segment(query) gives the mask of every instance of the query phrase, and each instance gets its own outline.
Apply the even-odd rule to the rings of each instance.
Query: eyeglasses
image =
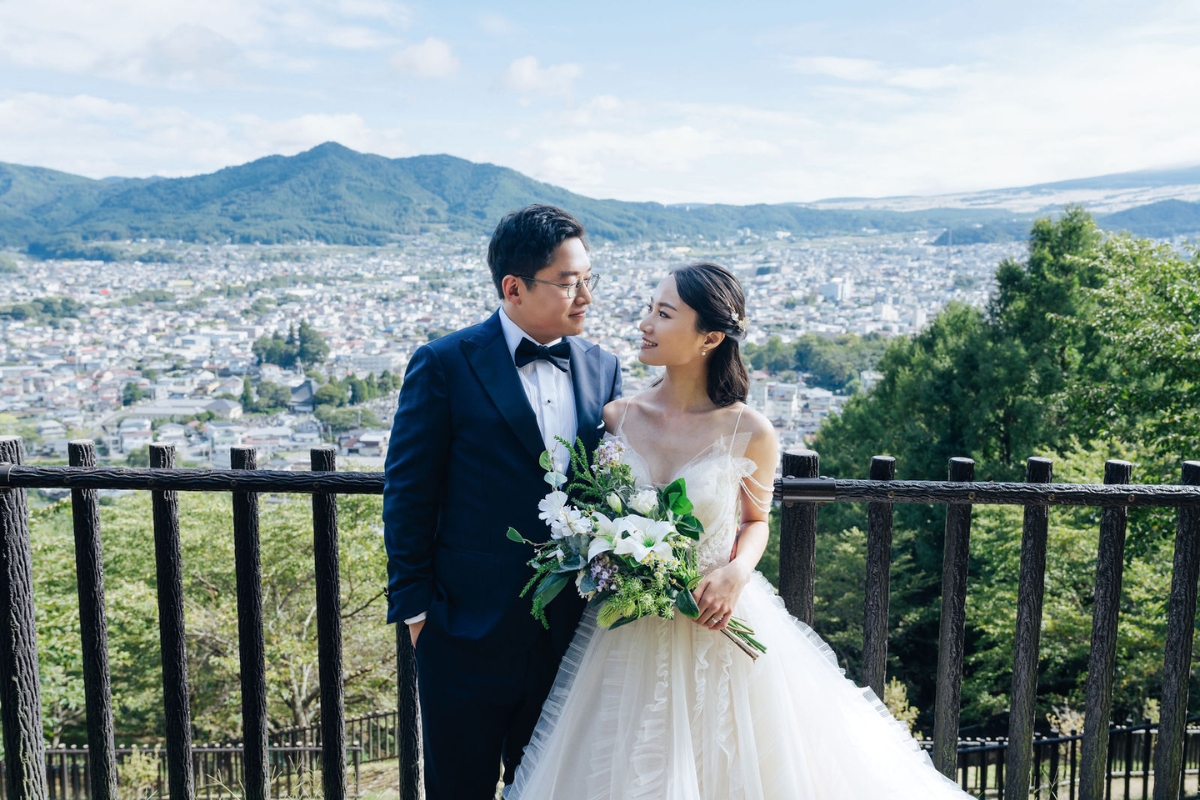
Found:
[[[575,299],[581,291],[586,288],[589,294],[593,293],[600,279],[600,275],[594,274],[585,280],[567,284],[559,283],[533,278],[521,278],[528,283],[542,283],[559,287],[565,290],[567,299]]]

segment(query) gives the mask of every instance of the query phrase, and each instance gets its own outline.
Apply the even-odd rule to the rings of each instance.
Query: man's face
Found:
[[[590,292],[585,286],[573,298],[568,296],[568,290],[554,284],[573,284],[587,280],[592,275],[590,260],[582,241],[577,238],[568,238],[555,249],[552,262],[533,276],[538,282],[530,284],[514,276],[506,276],[503,283],[506,313],[527,333],[543,344],[568,335],[580,335],[583,331],[587,309],[592,300]]]

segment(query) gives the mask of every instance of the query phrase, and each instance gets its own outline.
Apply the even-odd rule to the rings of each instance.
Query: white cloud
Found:
[[[881,64],[875,61],[861,59],[830,56],[820,56],[818,57],[806,57],[793,59],[791,63],[792,69],[803,74],[813,74],[853,81],[865,81],[881,79],[885,74]]]
[[[333,46],[344,49],[353,50],[365,50],[376,49],[387,45],[393,41],[391,37],[369,27],[358,25],[342,25],[333,27],[328,33],[327,40]]]
[[[395,157],[413,154],[401,128],[373,126],[358,114],[306,114],[290,118],[272,119],[246,114],[226,119],[207,119],[174,107],[141,108],[88,95],[60,96],[27,92],[0,99],[0,150],[9,162],[50,167],[91,177],[164,175],[177,176],[207,172],[273,154],[294,154],[327,141],[337,141],[353,149]]]
[[[508,91],[529,96],[570,96],[574,82],[583,72],[577,64],[567,63],[552,65],[542,68],[534,56],[515,59],[509,66],[502,81],[503,88]]]
[[[391,60],[392,66],[402,73],[427,78],[445,78],[455,73],[461,64],[454,54],[449,44],[443,40],[435,37],[429,37],[422,42],[411,46],[397,53]]]
[[[480,17],[479,22],[481,28],[486,32],[494,36],[507,36],[517,32],[517,27],[503,16],[497,13],[485,13]]]

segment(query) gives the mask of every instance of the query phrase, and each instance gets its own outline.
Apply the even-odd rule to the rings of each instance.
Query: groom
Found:
[[[418,349],[410,361],[400,395],[386,465],[383,516],[389,578],[389,622],[405,622],[416,649],[424,749],[425,784],[427,800],[492,800],[501,761],[506,785],[511,782],[584,606],[574,593],[563,592],[547,609],[549,631],[531,617],[530,600],[517,597],[533,573],[526,565],[532,550],[505,537],[509,525],[536,542],[549,538],[546,524],[538,518],[538,502],[550,490],[538,461],[543,450],[552,450],[560,472],[567,468],[567,457],[556,436],[594,448],[601,434],[603,405],[620,396],[621,380],[617,358],[580,338],[595,285],[581,223],[563,210],[535,204],[507,216],[497,226],[488,249],[488,265],[502,305],[487,321],[438,339]]]

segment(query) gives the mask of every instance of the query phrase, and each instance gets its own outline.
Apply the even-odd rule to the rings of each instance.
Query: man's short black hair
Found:
[[[488,247],[488,264],[498,293],[503,297],[502,282],[506,274],[531,279],[552,262],[555,249],[568,238],[578,238],[587,246],[584,226],[568,212],[554,206],[534,204],[506,215],[497,226]]]

